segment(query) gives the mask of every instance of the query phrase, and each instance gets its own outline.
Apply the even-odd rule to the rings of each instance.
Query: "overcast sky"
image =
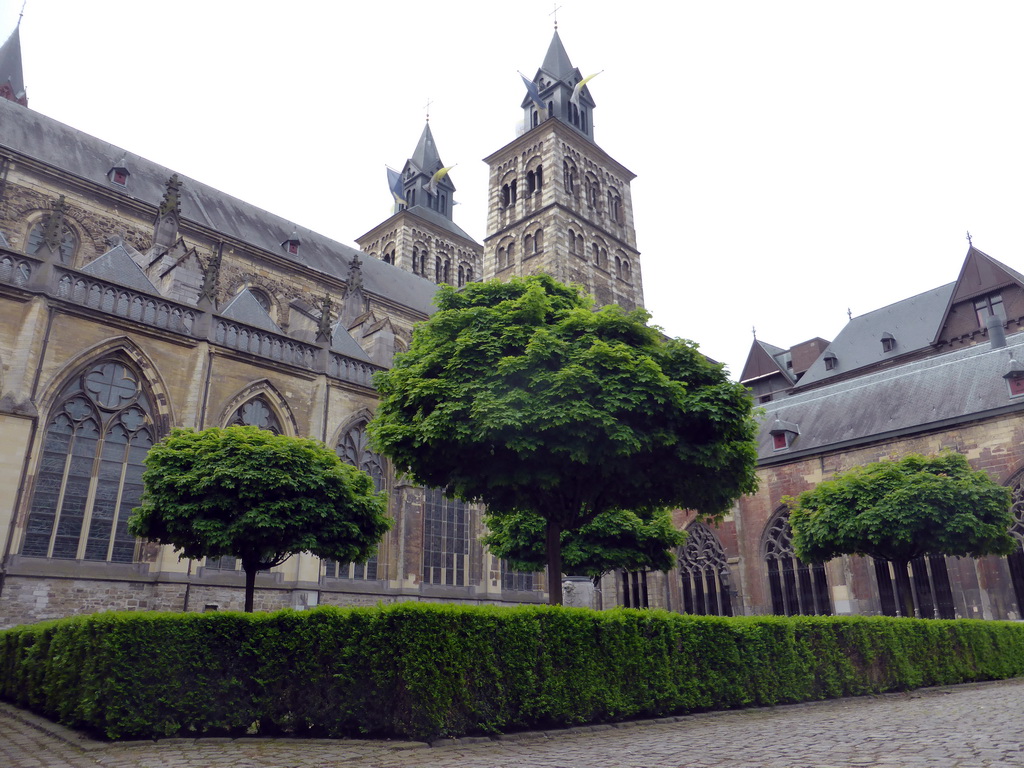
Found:
[[[956,279],[972,233],[976,247],[1024,271],[1024,135],[1021,80],[1024,76],[1024,2],[825,2],[605,2],[565,0],[558,12],[559,31],[572,62],[586,75],[603,70],[588,86],[597,104],[594,120],[596,143],[639,176],[631,185],[647,307],[668,334],[692,339],[739,376],[756,325],[758,338],[784,348],[814,336],[836,337],[851,310],[855,316]],[[541,0],[414,2],[176,0],[171,3],[111,0],[29,0],[21,29],[29,107],[348,244],[391,214],[384,166],[402,167],[422,130],[428,98],[432,131],[457,188],[455,221],[480,242],[485,234],[487,168],[481,159],[515,138],[524,92],[517,70],[533,77],[552,38],[552,3]],[[0,0],[0,36],[14,29],[22,0]]]

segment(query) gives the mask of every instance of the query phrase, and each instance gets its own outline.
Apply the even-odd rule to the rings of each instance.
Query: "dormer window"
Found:
[[[838,360],[836,356],[832,353],[827,353],[824,358],[824,365],[826,371],[832,371],[837,369],[838,364]]]
[[[301,242],[298,236],[297,231],[293,231],[289,239],[282,242],[282,248],[291,255],[297,255]]]
[[[108,173],[108,178],[112,184],[124,187],[126,186],[130,173],[125,167],[112,167]]]
[[[773,450],[777,451],[788,449],[799,434],[799,430],[798,425],[776,418],[769,433],[772,437],[773,446]]]
[[[1007,382],[1010,396],[1013,397],[1024,395],[1024,365],[1012,358],[1009,363],[1009,368],[1007,373],[1003,377]]]
[[[896,344],[896,340],[891,334],[886,332],[881,336],[881,341],[883,353],[888,353],[894,351]]]

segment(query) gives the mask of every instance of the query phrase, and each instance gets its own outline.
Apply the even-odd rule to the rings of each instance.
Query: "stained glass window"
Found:
[[[372,478],[377,492],[385,489],[385,473],[383,459],[371,450],[366,432],[366,422],[360,422],[346,431],[336,446],[336,452],[343,462],[367,472]],[[338,563],[334,561],[327,561],[325,575],[330,578],[365,580],[377,579],[379,562],[377,553],[365,563]]]
[[[119,562],[133,562],[137,541],[127,531],[128,517],[141,498],[143,459],[155,440],[151,401],[143,389],[136,373],[119,360],[104,360],[74,378],[61,390],[44,434],[42,456],[30,505],[29,517],[21,552],[25,556]]]

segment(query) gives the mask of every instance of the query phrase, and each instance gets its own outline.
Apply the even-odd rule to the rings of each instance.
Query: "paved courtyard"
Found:
[[[231,739],[185,739],[111,744],[89,740],[10,707],[0,704],[0,765],[4,768],[79,768],[102,766],[116,768],[343,768],[361,766],[376,768],[678,768],[685,765],[696,768],[873,768],[967,768],[1024,766],[1021,726],[1024,722],[1024,679],[799,705],[708,714],[608,726],[509,735],[496,739],[467,739],[431,745],[416,742]]]

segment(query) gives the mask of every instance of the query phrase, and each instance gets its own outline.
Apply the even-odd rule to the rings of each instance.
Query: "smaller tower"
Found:
[[[407,160],[400,174],[389,170],[389,185],[395,202],[392,216],[356,240],[359,248],[373,258],[377,258],[436,283],[446,283],[457,286],[481,279],[483,247],[453,222],[455,185],[441,159],[428,122],[424,128],[412,156]]]
[[[15,102],[23,106],[28,106],[28,102],[23,79],[23,75],[20,36],[20,18],[19,24],[0,48],[0,98]]]

